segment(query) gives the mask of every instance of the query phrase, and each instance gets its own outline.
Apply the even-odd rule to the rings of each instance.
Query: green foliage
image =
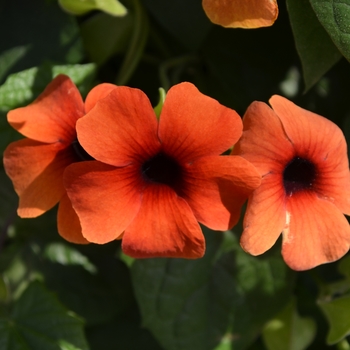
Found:
[[[0,348],[4,350],[21,349],[54,350],[58,350],[62,349],[62,343],[67,349],[78,349],[80,350],[89,349],[83,334],[83,324],[81,320],[69,313],[45,287],[40,282],[32,282],[21,296],[11,307],[9,312],[0,316]]]
[[[268,350],[300,350],[307,349],[315,336],[316,328],[316,324],[312,319],[300,317],[297,311],[295,300],[291,300],[286,307],[267,323],[263,333],[264,341],[267,346]]]
[[[46,64],[40,67],[36,67],[10,75],[2,86],[0,86],[0,111],[6,111],[27,104],[40,94],[52,79],[59,74],[65,74],[71,77],[71,78],[81,89],[85,93],[93,77],[95,68],[94,64],[89,63],[84,65],[75,65],[55,66],[50,64]]]
[[[301,0],[299,1],[287,0],[288,10],[293,31],[296,47],[302,63],[304,80],[305,80],[305,90],[309,90],[342,56],[332,41],[327,33],[318,20],[310,4],[309,0]]]
[[[328,33],[334,43],[342,54],[346,59],[350,60],[350,28],[349,24],[350,18],[350,0],[309,0],[320,22]]]
[[[282,308],[290,297],[293,284],[292,276],[279,257],[274,255],[258,261],[241,251],[237,241],[229,237],[232,244],[230,251],[222,250],[226,245],[221,234],[217,232],[208,232],[206,236],[208,247],[205,257],[199,260],[191,261],[180,259],[159,259],[137,260],[132,266],[132,275],[134,288],[143,319],[143,323],[154,335],[166,349],[213,349],[225,336],[226,332],[230,333],[230,342],[234,349],[246,349],[258,335],[266,321]]]
[[[61,5],[63,9],[75,15],[82,15],[93,10],[100,10],[105,12],[110,15],[117,16],[123,16],[127,13],[127,9],[117,0],[87,0],[89,1],[83,0],[59,0],[59,4]]]
[[[303,272],[294,272],[287,268],[280,254],[280,242],[262,256],[254,257],[244,252],[239,244],[240,224],[235,227],[235,233],[205,230],[207,250],[204,258],[196,260],[172,259],[134,259],[122,253],[120,240],[104,245],[74,245],[63,240],[57,233],[57,207],[37,218],[21,219],[16,216],[18,198],[3,168],[0,172],[0,350],[82,350],[86,349],[97,350],[292,350],[349,349],[350,321],[350,255],[337,262]],[[30,104],[60,72],[70,76],[84,97],[94,85],[105,82],[135,87],[143,90],[149,97],[158,117],[163,105],[165,91],[178,82],[191,81],[201,91],[243,115],[248,105],[255,100],[267,102],[273,94],[285,95],[301,106],[331,119],[344,129],[346,138],[350,138],[350,109],[349,102],[350,80],[350,0],[294,0],[278,1],[279,17],[272,27],[253,30],[227,29],[212,24],[205,15],[200,0],[123,0],[121,4],[116,0],[17,0],[1,2],[0,81],[0,152],[4,151],[8,143],[23,137],[9,126],[6,117],[8,110]]]

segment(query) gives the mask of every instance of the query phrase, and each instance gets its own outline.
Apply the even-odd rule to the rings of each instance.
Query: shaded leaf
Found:
[[[81,33],[84,45],[91,60],[99,65],[104,63],[115,54],[119,54],[125,52],[129,44],[132,32],[133,20],[134,19],[133,14],[129,12],[126,16],[120,17],[113,17],[103,13],[99,13],[84,21],[81,26]]]
[[[286,307],[273,318],[266,326],[263,332],[263,338],[268,350],[301,350],[305,349],[309,346],[316,334],[316,324],[312,319],[300,317],[297,311],[295,300],[291,300]]]
[[[1,54],[0,59],[0,81],[3,81],[2,80],[11,68],[25,55],[29,48],[28,44],[27,46],[18,46],[7,50]]]
[[[301,0],[297,1],[291,0],[287,0],[288,9],[290,21],[294,36],[296,46],[302,65],[306,92],[341,58],[341,54],[330,38],[328,34],[318,20],[310,4],[309,0]]]
[[[350,20],[350,0],[309,0],[318,19],[328,33],[334,43],[342,54],[344,56],[350,61],[350,28],[349,24]]]
[[[79,88],[85,92],[87,87],[90,83],[94,75],[95,69],[95,64],[85,64],[83,65],[70,65],[60,66],[46,65],[29,69],[21,72],[10,75],[2,86],[0,86],[0,110],[5,111],[27,104],[30,102],[41,93],[52,79],[59,74],[67,74]]]
[[[135,294],[140,307],[144,325],[152,332],[165,349],[179,349],[184,350],[196,349],[211,350],[225,338],[234,349],[244,349],[253,342],[261,330],[265,322],[281,309],[290,298],[293,279],[289,269],[285,265],[280,257],[272,256],[261,259],[249,256],[241,250],[238,242],[235,238],[233,250],[225,253],[228,246],[220,232],[210,232],[206,235],[207,249],[204,258],[192,261],[181,259],[158,259],[136,260],[131,268]]]
[[[123,5],[117,0],[59,0],[59,3],[64,10],[75,15],[82,15],[93,10],[100,10],[109,14],[113,16],[122,16],[126,15],[127,11],[124,5]]]
[[[350,320],[349,316],[350,312],[350,295],[346,295],[335,299],[330,301],[324,300],[319,301],[319,305],[321,309],[325,315],[328,321],[330,327],[329,332],[327,336],[327,343],[331,345],[339,342],[348,335],[350,334]]]
[[[41,283],[37,282],[32,282],[14,305],[12,310],[7,318],[0,318],[0,348],[3,350],[25,349],[48,350],[60,350],[62,342],[66,344],[71,344],[70,349],[79,350],[89,349],[84,337],[82,321],[70,314],[57,300],[51,293],[47,291]]]
[[[7,34],[2,36],[0,43],[0,52],[19,46],[25,46],[29,45],[30,50],[26,52],[24,59],[19,60],[12,68],[10,73],[16,72],[43,64],[47,60],[55,61],[58,64],[75,64],[81,61],[83,57],[83,49],[78,26],[75,18],[63,12],[56,1],[30,0],[16,0],[16,3],[9,1],[1,2],[1,13],[0,32]]]

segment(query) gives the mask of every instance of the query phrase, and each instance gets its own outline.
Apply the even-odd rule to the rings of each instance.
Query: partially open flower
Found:
[[[4,163],[5,171],[12,181],[19,198],[18,215],[23,218],[37,217],[50,209],[59,202],[58,217],[58,231],[63,237],[72,242],[79,243],[87,243],[86,239],[82,236],[79,221],[71,205],[63,185],[63,172],[69,164],[92,158],[82,149],[78,141],[75,128],[77,120],[93,107],[98,99],[102,98],[110,92],[115,86],[110,84],[101,84],[94,88],[89,94],[84,105],[82,98],[77,88],[68,76],[59,75],[49,84],[41,95],[33,102],[27,106],[11,110],[8,114],[8,121],[11,126],[27,138],[11,143],[4,152]]]
[[[243,136],[234,149],[234,154],[239,154],[254,164],[263,177],[261,186],[255,191],[248,201],[247,211],[244,220],[244,231],[240,241],[243,249],[254,255],[262,254],[272,247],[282,232],[283,236],[282,254],[287,264],[295,270],[306,270],[321,264],[334,261],[340,258],[348,251],[350,242],[350,230],[348,222],[343,214],[350,215],[350,177],[346,141],[340,129],[329,120],[297,106],[283,97],[273,96],[269,101],[273,109],[261,102],[252,102],[244,117],[244,129]]]
[[[181,83],[171,88],[166,96],[159,122],[146,95],[141,90],[125,87],[118,87],[102,100],[83,118],[77,121],[78,140],[81,144],[97,161],[77,163],[70,165],[65,172],[64,181],[69,196],[81,222],[83,235],[87,241],[103,244],[122,237],[122,248],[126,254],[138,258],[157,256],[195,258],[203,256],[205,249],[205,242],[198,221],[215,230],[225,230],[237,223],[243,203],[255,188],[259,186],[261,177],[249,162],[238,156],[219,156],[240,138],[242,131],[241,119],[236,112],[219,104],[216,100],[202,94],[191,83]]]
[[[244,28],[255,28],[271,26],[277,18],[278,14],[278,6],[276,0],[202,0],[202,5],[206,14],[213,23],[226,27],[237,28],[237,27]]]

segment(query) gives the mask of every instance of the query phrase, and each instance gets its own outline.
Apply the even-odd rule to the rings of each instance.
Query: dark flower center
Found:
[[[159,153],[150,159],[145,162],[142,166],[142,173],[144,177],[147,181],[168,185],[169,186],[176,190],[179,185],[181,181],[182,175],[182,169],[178,162],[171,157],[163,153]]]
[[[300,157],[294,157],[286,166],[283,173],[283,182],[286,194],[290,196],[296,192],[303,190],[311,189],[313,185],[317,175],[316,168],[314,164],[308,160]]]
[[[83,148],[80,144],[76,138],[72,143],[71,145],[76,156],[78,161],[94,160],[94,158],[89,155]]]

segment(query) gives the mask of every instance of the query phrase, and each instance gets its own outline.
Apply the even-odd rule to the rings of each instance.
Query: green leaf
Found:
[[[272,256],[267,256],[261,259],[247,255],[240,247],[237,238],[232,251],[224,253],[219,253],[227,249],[227,245],[223,240],[222,234],[218,232],[210,232],[206,234],[207,250],[205,256],[201,259],[196,260],[174,259],[158,259],[136,260],[131,269],[135,294],[139,304],[144,324],[154,335],[164,348],[171,350],[175,349],[188,350],[196,349],[211,350],[220,343],[225,346],[228,340],[233,349],[244,349],[253,342],[266,322],[283,307],[290,297],[293,284],[293,276],[280,257]]]
[[[129,12],[126,16],[120,17],[113,17],[103,13],[98,13],[82,22],[81,27],[81,33],[85,48],[91,60],[97,64],[100,65],[104,63],[115,54],[120,54],[126,51],[131,38],[133,22],[134,18],[133,14]]]
[[[82,15],[93,10],[100,10],[110,15],[115,16],[123,16],[127,14],[127,9],[117,0],[59,0],[59,3],[64,10],[75,15]]]
[[[318,19],[328,33],[332,40],[344,57],[348,60],[350,60],[350,28],[349,24],[350,20],[350,0],[309,0]]]
[[[62,344],[71,344],[70,349],[79,350],[89,349],[84,337],[82,321],[69,313],[48,290],[39,282],[32,282],[14,305],[8,317],[4,317],[0,318],[0,348],[3,350],[15,350],[19,349],[28,350],[32,349],[39,350],[58,350],[62,349]]]
[[[95,72],[95,64],[85,64],[83,65],[68,65],[60,66],[46,65],[29,69],[21,72],[10,75],[2,86],[0,86],[0,110],[5,111],[28,104],[30,102],[41,93],[52,79],[59,74],[67,74],[79,88],[85,92],[87,87],[90,83]]]
[[[75,18],[63,12],[56,1],[52,1],[34,0],[29,2],[26,0],[16,0],[16,3],[9,1],[1,2],[1,13],[0,32],[6,34],[2,36],[0,43],[0,52],[11,49],[18,46],[29,45],[30,50],[26,52],[25,57],[14,65],[10,73],[16,72],[43,64],[47,60],[53,61],[57,64],[75,64],[80,62],[84,56],[79,27]]]
[[[29,48],[29,45],[25,46],[18,46],[11,49],[7,50],[1,54],[0,59],[0,81],[4,78],[8,71],[25,55]]]
[[[319,305],[326,317],[328,321],[330,328],[329,332],[327,336],[327,343],[330,345],[335,344],[339,342],[348,335],[350,334],[350,320],[349,316],[350,312],[350,295],[346,295],[335,299],[330,301],[324,300],[319,301]]]
[[[166,93],[164,89],[163,88],[159,88],[159,100],[158,104],[154,107],[154,110],[158,119],[159,119],[164,102],[166,97]]]
[[[293,0],[287,0],[288,12],[296,46],[302,64],[305,87],[305,91],[309,90],[341,57],[341,54],[330,38],[328,34],[318,20],[310,4],[309,0],[301,0],[297,1]]]
[[[291,300],[291,302],[267,324],[263,332],[263,339],[268,350],[302,350],[307,348],[311,343],[316,333],[316,324],[312,319],[300,317],[297,311],[295,300]]]

